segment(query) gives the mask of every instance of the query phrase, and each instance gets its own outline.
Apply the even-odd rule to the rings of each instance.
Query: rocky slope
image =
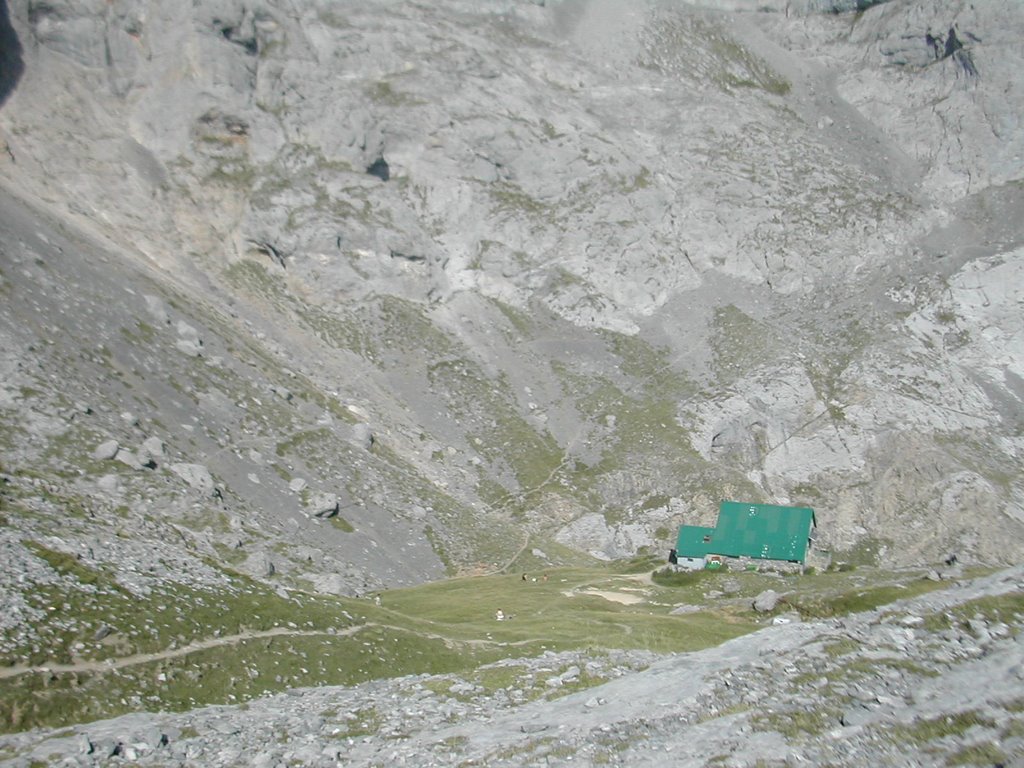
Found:
[[[605,557],[668,546],[676,523],[709,521],[721,496],[767,499],[816,506],[826,550],[869,549],[892,561],[921,563],[953,551],[985,561],[1011,561],[1021,550],[1020,157],[1019,9],[1012,3],[884,3],[860,13],[822,13],[815,3],[725,11],[674,4],[453,2],[440,5],[211,2],[181,7],[142,3],[11,3],[5,48],[6,100],[0,114],[5,186],[31,208],[7,216],[4,260],[7,433],[30,435],[5,449],[11,475],[38,469],[51,431],[57,411],[55,385],[38,371],[61,368],[63,395],[93,410],[78,420],[92,433],[62,463],[75,466],[103,441],[162,440],[175,463],[206,466],[248,557],[285,525],[303,528],[301,492],[337,499],[357,537],[335,536],[317,555],[349,563],[299,570],[344,573],[335,588],[429,576],[473,563],[498,565],[522,531]],[[124,485],[124,461],[75,476],[74,496],[112,504],[94,477],[108,469],[107,489]],[[171,504],[149,484],[121,500],[154,508]],[[163,422],[162,430],[118,417],[125,412]],[[310,557],[281,556],[282,572]],[[274,531],[246,534],[242,520]]]
[[[188,616],[169,634],[136,612],[149,601],[222,593],[242,605],[241,571],[287,603],[315,595],[361,595],[453,574],[525,569],[669,550],[679,523],[711,524],[721,497],[813,505],[822,548],[834,561],[929,564],[955,551],[964,563],[1014,564],[1024,554],[1023,131],[1024,12],[1014,0],[864,3],[827,0],[698,3],[597,0],[414,3],[307,0],[203,0],[198,3],[0,0],[0,552],[4,661],[18,665],[104,643],[106,631],[139,623],[124,653],[153,642],[196,638]],[[55,626],[54,606],[70,611],[66,626]]]

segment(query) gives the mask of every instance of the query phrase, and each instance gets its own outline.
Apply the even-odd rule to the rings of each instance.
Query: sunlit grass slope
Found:
[[[156,603],[126,599],[106,572],[69,572],[55,612],[46,621],[39,642],[8,658],[0,674],[0,732],[69,724],[140,710],[184,710],[215,703],[238,703],[266,694],[307,686],[358,684],[367,680],[418,674],[488,677],[487,665],[505,659],[536,656],[548,651],[580,651],[598,656],[613,648],[668,653],[702,650],[766,625],[774,614],[756,614],[751,599],[769,587],[782,595],[777,610],[814,618],[866,610],[940,586],[917,571],[889,572],[872,569],[802,576],[749,572],[651,573],[658,564],[653,558],[636,561],[451,579],[359,599],[294,592],[287,596],[236,573],[225,574],[230,586],[217,595],[166,594]],[[111,621],[110,634],[100,639],[101,616]]]

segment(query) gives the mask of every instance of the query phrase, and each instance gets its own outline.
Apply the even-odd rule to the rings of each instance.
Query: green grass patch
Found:
[[[157,334],[156,329],[149,324],[143,321],[137,321],[135,329],[121,327],[121,334],[131,344],[142,347],[151,345],[156,340]]]
[[[940,675],[937,671],[908,660],[897,658],[874,658],[868,659],[852,657],[830,675],[829,682],[833,684],[843,680],[847,681],[868,679],[881,677],[887,669],[914,675],[920,678],[928,678]]]
[[[365,707],[348,714],[343,720],[343,728],[337,733],[338,738],[357,738],[375,735],[384,723],[384,719],[380,712],[374,707]]]
[[[51,436],[46,442],[41,455],[47,462],[49,472],[56,475],[77,478],[82,471],[92,475],[100,475],[120,465],[110,461],[98,461],[92,457],[92,452],[97,445],[105,441],[109,436],[83,426],[76,421],[60,434]]]
[[[56,726],[138,711],[183,711],[211,703],[240,703],[262,695],[298,687],[325,685],[350,685],[374,679],[419,673],[438,674],[469,669],[494,658],[494,653],[449,645],[443,640],[391,628],[370,627],[345,637],[329,635],[281,636],[248,640],[192,653],[185,656],[126,667],[111,675],[100,672],[62,673],[33,673],[0,681],[0,730],[10,731],[42,726]],[[355,720],[353,732],[363,733],[368,723]]]
[[[613,378],[584,374],[568,364],[553,360],[551,367],[566,392],[571,393],[576,409],[588,424],[604,426],[600,437],[601,453],[597,459],[567,467],[565,484],[583,506],[603,512],[607,521],[612,524],[630,519],[650,505],[672,497],[706,496],[711,498],[750,497],[757,493],[746,476],[728,467],[711,465],[695,449],[692,435],[681,419],[681,407],[699,388],[684,372],[676,370],[667,350],[650,344],[640,338],[605,331],[600,333],[608,354],[618,358],[618,375]],[[677,478],[672,485],[638,486],[635,500],[607,508],[602,503],[608,483],[619,484],[619,477],[627,474],[635,484],[645,474],[658,477]],[[637,474],[636,467],[644,467],[645,473]]]
[[[839,723],[840,713],[829,709],[820,708],[809,711],[805,710],[793,710],[763,713],[752,717],[751,721],[754,729],[761,731],[775,731],[779,733],[789,742],[799,742],[823,733]]]
[[[922,747],[932,742],[951,736],[960,737],[971,728],[978,727],[989,729],[995,728],[996,724],[990,719],[973,710],[963,712],[919,719],[908,725],[896,725],[883,729],[887,736],[896,743],[902,743]]]
[[[168,582],[153,588],[144,601],[120,585],[111,571],[89,567],[72,557],[27,541],[26,546],[67,579],[55,584],[38,584],[25,596],[29,606],[43,614],[32,626],[34,638],[4,654],[0,665],[29,664],[67,664],[77,660],[101,660],[141,653],[151,653],[220,635],[233,635],[247,630],[258,631],[293,625],[298,628],[323,630],[343,628],[354,622],[343,612],[347,609],[358,610],[360,604],[326,596],[306,595],[292,599],[281,598],[273,589],[238,573],[225,572],[220,588],[200,588]]]
[[[827,643],[822,648],[830,658],[835,658],[855,652],[861,649],[862,645],[860,642],[851,638],[843,638]]]
[[[882,584],[861,589],[831,593],[818,591],[810,594],[798,594],[785,597],[779,602],[797,610],[803,619],[815,619],[826,618],[871,610],[898,600],[910,598],[942,587],[941,583],[919,578],[905,583]],[[821,574],[814,579],[826,578],[829,574]]]
[[[946,766],[958,766],[962,765],[979,766],[994,766],[1008,764],[1009,757],[998,745],[992,742],[974,745],[961,748],[948,757],[946,761]]]
[[[65,579],[61,584],[39,584],[29,597],[30,607],[41,612],[32,643],[3,660],[3,664],[60,664],[78,660],[102,660],[155,652],[248,631],[287,630],[290,634],[246,639],[109,671],[27,673],[0,680],[0,731],[60,725],[141,710],[183,710],[210,703],[238,703],[268,692],[309,685],[350,684],[385,677],[418,674],[457,675],[488,695],[503,690],[527,698],[560,695],[604,681],[584,671],[558,686],[548,686],[547,679],[566,670],[532,675],[506,660],[551,651],[584,650],[595,656],[607,649],[641,649],[659,652],[696,651],[761,627],[749,606],[749,597],[780,580],[758,573],[699,573],[682,585],[650,584],[641,574],[652,562],[643,558],[595,567],[548,567],[524,581],[519,572],[449,580],[383,593],[380,607],[369,601],[297,593],[285,598],[266,585],[230,571],[220,570],[218,588],[169,584],[153,587],[144,601],[117,584],[113,574],[36,543],[25,544]],[[834,596],[832,611],[853,580],[866,578],[860,573],[797,577],[786,583],[802,598]],[[782,729],[770,716],[763,724],[794,738],[822,727],[818,716],[799,715]],[[852,659],[844,674],[852,676],[875,674],[881,662]],[[375,727],[373,717],[358,715],[341,727],[349,735]],[[704,609],[680,616],[668,613],[681,599]],[[878,572],[870,601],[880,599],[884,575]],[[608,598],[616,595],[645,598],[628,605]],[[993,616],[1013,609],[1002,604],[988,606]],[[827,650],[845,656],[846,645]]]
[[[647,573],[663,564],[664,560],[660,556],[640,554],[632,558],[611,563],[610,567],[615,573],[630,574],[636,574]]]
[[[687,570],[677,570],[671,567],[666,567],[652,573],[652,581],[656,584],[666,587],[686,587],[695,586],[708,581],[711,578],[715,575],[708,571],[702,570],[691,571]]]
[[[452,580],[388,593],[384,601],[387,608],[415,618],[415,624],[425,631],[442,631],[452,638],[464,640],[483,637],[505,644],[506,650],[515,649],[515,655],[546,650],[564,650],[595,647],[672,651],[693,650],[716,644],[756,628],[753,622],[724,620],[720,615],[697,613],[681,617],[667,615],[666,607],[646,604],[625,605],[582,591],[588,588],[605,589],[637,582],[609,574],[607,569],[564,568],[547,570],[548,580],[523,581],[520,575],[499,575]],[[494,618],[499,609],[508,619],[500,622]],[[625,579],[614,584],[608,579]]]
[[[548,206],[532,197],[520,187],[512,182],[506,181],[497,181],[486,187],[486,191],[490,194],[492,201],[492,213],[499,214],[527,215],[533,217],[541,217],[545,220],[549,219],[551,211]]]
[[[395,89],[391,82],[385,80],[375,82],[364,89],[367,96],[370,100],[378,104],[391,107],[415,106],[426,103],[418,98]]]
[[[465,701],[470,701],[480,695],[492,696],[500,690],[511,694],[515,692],[520,702],[557,698],[607,682],[607,678],[601,675],[593,675],[582,669],[575,677],[564,679],[560,677],[573,665],[565,664],[555,669],[539,672],[508,659],[485,665],[465,676],[465,682],[473,685],[472,689],[453,691],[453,681],[447,680],[434,681],[430,687],[435,693]],[[553,686],[547,683],[553,678],[559,678],[559,683]]]
[[[492,464],[507,466],[516,479],[516,487],[500,489],[496,486],[487,486],[499,495],[488,499],[493,506],[517,505],[519,493],[535,491],[557,480],[556,473],[563,463],[564,455],[557,443],[542,427],[533,425],[521,414],[509,384],[503,377],[490,378],[476,362],[466,357],[450,357],[437,360],[428,367],[427,374],[432,390],[444,398],[447,409],[467,427],[467,434],[478,450]]]
[[[734,305],[730,304],[716,309],[713,317],[711,345],[715,355],[713,366],[718,382],[731,383],[750,374],[754,369],[767,360],[777,358],[784,344],[772,327],[753,318]]]
[[[325,427],[310,429],[300,431],[277,443],[275,451],[280,458],[294,453],[303,454],[302,448],[305,444],[314,443],[320,443],[330,440],[332,435],[329,429]]]
[[[525,312],[501,301],[496,299],[490,299],[491,303],[498,309],[517,333],[525,337],[535,335],[534,330],[536,325],[532,316]]]
[[[30,551],[38,557],[43,560],[61,576],[70,577],[80,585],[94,585],[104,582],[111,582],[110,577],[105,575],[100,571],[84,564],[76,556],[51,549],[37,542],[29,540],[25,540],[21,543]]]
[[[761,58],[742,45],[721,25],[709,19],[689,15],[685,16],[664,16],[649,25],[646,49],[639,58],[640,65],[667,75],[711,83],[725,93],[731,93],[739,89],[758,89],[776,96],[785,96],[792,88],[788,80],[776,72]]]
[[[1012,591],[1003,594],[983,597],[967,601],[950,609],[925,616],[925,628],[935,631],[949,628],[955,625],[966,627],[969,620],[979,618],[987,622],[1001,622],[1013,627],[1024,622],[1024,592]]]

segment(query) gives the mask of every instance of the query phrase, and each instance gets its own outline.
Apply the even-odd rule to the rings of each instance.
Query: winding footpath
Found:
[[[363,624],[331,632],[320,630],[300,630],[283,627],[277,627],[269,630],[251,631],[201,640],[180,647],[152,653],[138,654],[103,660],[88,660],[67,664],[47,664],[34,666],[16,665],[0,670],[0,680],[32,673],[59,673],[104,672],[146,663],[176,658],[200,651],[259,639],[283,636],[323,636],[346,637],[375,624]]]

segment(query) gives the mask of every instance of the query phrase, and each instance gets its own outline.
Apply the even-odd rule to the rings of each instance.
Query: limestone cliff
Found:
[[[807,504],[818,510],[822,546],[841,556],[927,563],[954,551],[968,559],[1009,562],[1024,553],[1022,278],[1024,231],[1021,8],[1014,0],[862,3],[468,2],[439,3],[203,0],[195,3],[12,0],[0,6],[0,163],[6,201],[2,249],[4,374],[0,405],[6,433],[3,468],[21,484],[32,472],[103,517],[120,508],[177,522],[209,552],[233,552],[259,573],[308,579],[333,592],[436,577],[444,567],[500,567],[518,551],[543,562],[562,543],[604,558],[669,547],[677,524],[710,522],[721,497]],[[168,463],[205,466],[218,496],[143,462],[88,457],[109,438],[129,448],[154,435],[168,444]],[[337,505],[314,505],[314,493],[334,494]]]

